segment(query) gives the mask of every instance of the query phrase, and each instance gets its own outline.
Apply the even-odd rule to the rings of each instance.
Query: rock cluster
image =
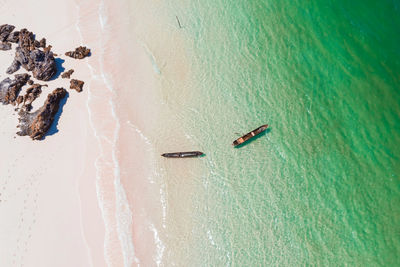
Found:
[[[48,95],[44,105],[36,111],[32,112],[32,103],[41,95],[43,86],[48,86],[36,83],[31,79],[31,75],[26,73],[14,75],[14,79],[7,78],[0,82],[0,103],[7,104],[18,105],[15,110],[19,110],[19,126],[20,130],[17,134],[23,136],[28,135],[34,140],[42,139],[51,126],[59,109],[61,100],[67,95],[67,91],[63,88],[58,88]],[[13,61],[6,71],[7,74],[12,74],[22,67],[26,70],[32,73],[33,78],[44,81],[51,80],[57,72],[57,66],[55,58],[56,54],[51,51],[52,45],[46,45],[46,39],[36,40],[34,34],[26,29],[18,31],[14,31],[15,27],[11,25],[5,24],[0,26],[0,50],[8,50],[12,49],[12,43],[17,44]],[[82,46],[64,54],[73,58],[81,59],[90,55],[90,49]],[[70,81],[70,88],[81,92],[84,82],[74,79]],[[70,78],[74,70],[70,69],[62,74],[62,78]],[[27,84],[31,86],[25,90],[25,95],[20,95],[21,89]]]
[[[66,96],[67,92],[64,88],[58,88],[48,95],[46,100],[43,106],[36,111],[32,113],[23,110],[19,113],[20,117],[19,120],[20,124],[18,126],[20,129],[20,131],[16,133],[21,136],[30,136],[34,140],[39,140],[43,138],[43,137],[50,128],[58,111],[61,100]]]
[[[10,104],[19,106],[22,102],[22,109],[30,111],[32,107],[32,102],[39,97],[42,91],[41,88],[43,85],[38,84],[34,84],[26,90],[25,96],[20,95],[21,88],[29,82],[30,75],[26,74],[16,74],[14,80],[7,78],[0,82],[0,102],[5,105]]]
[[[18,48],[17,46],[14,60],[11,65],[6,72],[9,74],[11,74],[18,70],[21,66],[28,71],[32,71],[33,77],[39,80],[47,81],[51,79],[57,71],[57,67],[53,53],[48,49],[41,50],[42,46],[47,42],[43,39],[39,42],[35,40],[33,33],[23,28],[19,33],[18,38]]]
[[[81,46],[77,48],[76,47],[75,51],[70,51],[65,53],[65,55],[76,59],[82,59],[90,55],[90,49],[89,49],[85,47]]]

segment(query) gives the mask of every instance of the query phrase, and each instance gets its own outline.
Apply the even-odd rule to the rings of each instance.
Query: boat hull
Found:
[[[263,132],[268,128],[268,127],[267,123],[266,125],[263,125],[252,131],[235,140],[232,144],[235,147],[240,145],[253,138]]]
[[[190,151],[188,152],[181,152],[165,153],[160,156],[162,156],[168,158],[189,158],[198,157],[204,155],[204,153],[200,151]]]

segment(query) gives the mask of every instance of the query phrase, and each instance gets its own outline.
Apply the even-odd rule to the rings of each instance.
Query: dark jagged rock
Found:
[[[34,44],[34,34],[26,29],[21,29],[23,30],[20,30],[18,43],[19,45],[22,49],[30,51],[35,49]]]
[[[21,65],[27,70],[30,71],[32,70],[34,66],[34,62],[33,61],[30,57],[30,52],[29,50],[25,50],[19,46],[16,49],[14,60],[15,61],[16,61]],[[14,64],[14,63],[15,62],[11,63]]]
[[[79,47],[74,50],[76,51],[70,51],[65,53],[65,55],[76,59],[82,59],[90,55],[90,49],[82,46]]]
[[[56,73],[57,72],[57,68],[53,54],[51,51],[45,52],[40,51],[42,50],[35,50],[31,52],[31,58],[33,54],[35,65],[35,66],[32,72],[33,73],[33,77],[40,80],[47,81],[51,79]]]
[[[15,26],[6,24],[0,26],[0,41],[2,41],[2,42],[7,40],[7,38],[11,32],[15,29]]]
[[[7,74],[11,74],[19,69],[20,65],[27,70],[32,72],[34,77],[37,79],[46,81],[51,79],[57,72],[57,68],[53,54],[50,50],[51,46],[47,47],[43,51],[35,47],[35,42],[33,33],[25,29],[22,29],[19,34],[18,42],[18,46],[16,49],[15,57],[13,62],[11,66],[7,69]],[[37,42],[37,45],[40,46],[40,42]],[[46,41],[41,41],[42,44]]]
[[[21,136],[30,136],[34,140],[40,140],[47,132],[50,128],[58,111],[61,100],[65,97],[67,92],[64,88],[58,88],[48,95],[46,100],[43,106],[36,111],[32,113],[30,113],[22,109],[19,114],[20,116],[19,120],[20,124],[18,126],[20,129],[20,131],[16,133]]]
[[[50,45],[46,47],[45,46],[43,50],[45,51],[43,52],[47,52],[51,51],[52,46]]]
[[[11,65],[11,66],[7,68],[6,72],[7,74],[11,74],[15,72],[19,69],[21,65],[20,62],[15,59],[14,60]]]
[[[68,78],[68,80],[73,73],[74,71],[75,70],[71,69],[67,71],[63,73],[62,73],[61,77],[64,78]]]
[[[19,39],[19,35],[20,33],[19,31],[15,31],[11,33],[8,36],[6,41],[13,43],[18,43]]]
[[[11,50],[11,43],[7,42],[0,42],[0,50],[6,51],[7,50]]]
[[[26,84],[30,77],[30,75],[26,74],[16,74],[14,81],[9,78],[4,79],[0,84],[0,102],[4,104],[7,104],[14,103],[16,100],[22,87]]]
[[[39,48],[40,46],[40,45],[39,41],[35,40],[34,41],[34,46],[35,48]]]
[[[30,79],[31,75],[27,74],[17,74],[14,79],[7,78],[0,82],[0,103],[18,105],[14,110],[19,112],[19,130],[18,135],[24,136],[28,135],[34,140],[42,139],[49,130],[59,109],[62,99],[67,95],[67,91],[63,88],[58,88],[48,95],[44,105],[34,112],[31,112],[33,102],[41,95],[42,91],[41,87],[46,85],[36,84]],[[11,25],[5,24],[0,26],[0,50],[9,50],[13,47],[12,43],[16,43],[15,56],[11,66],[7,69],[7,73],[11,74],[19,70],[21,66],[27,71],[32,72],[32,76],[38,80],[49,81],[57,72],[57,66],[55,58],[56,54],[51,51],[51,45],[46,45],[46,39],[35,40],[35,35],[26,29],[18,31],[14,31],[15,27]],[[85,46],[81,46],[72,51],[66,52],[65,55],[76,59],[81,59],[90,56],[91,50]],[[70,82],[70,88],[75,90],[80,93],[84,85],[83,81],[72,79]],[[70,79],[75,70],[71,69],[61,74],[62,78],[66,78]],[[20,93],[23,86],[28,83],[30,85],[25,94]]]
[[[17,47],[16,52],[15,59],[11,67],[7,71],[9,74],[17,70],[18,63],[28,71],[32,71],[34,78],[45,81],[50,80],[54,75],[57,71],[55,60],[52,52],[50,51],[44,52],[38,49],[32,50],[33,51],[26,50],[20,47]]]
[[[26,90],[26,92],[23,98],[23,106],[26,107],[26,110],[30,110],[32,106],[31,105],[35,99],[36,100],[39,97],[42,91],[41,89],[42,85],[38,84],[34,84]]]
[[[70,81],[70,89],[73,89],[77,91],[77,92],[81,92],[84,84],[84,82],[79,80],[73,79],[71,80]]]
[[[39,47],[45,48],[46,46],[46,40],[47,39],[43,38],[39,41]]]

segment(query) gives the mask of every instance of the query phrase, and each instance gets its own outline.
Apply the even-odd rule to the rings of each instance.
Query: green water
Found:
[[[186,262],[194,266],[293,266],[306,265],[329,266],[400,266],[400,100],[400,1],[344,1],[311,0],[307,1],[255,0],[241,1],[217,0],[190,1],[184,4],[180,1],[170,1],[171,13],[179,15],[195,75],[189,103],[178,108],[187,112],[185,130],[207,155],[203,160],[205,167],[201,177],[192,177],[201,184],[202,194],[192,196],[196,206],[193,212],[194,225],[191,245],[183,248]],[[270,124],[270,131],[239,149],[231,148],[231,142],[239,136],[265,123]]]

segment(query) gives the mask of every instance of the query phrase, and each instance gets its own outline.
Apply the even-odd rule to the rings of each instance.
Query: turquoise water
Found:
[[[195,266],[289,266],[308,265],[331,266],[400,266],[400,74],[400,1],[315,1],[289,1],[267,0],[239,1],[217,0],[192,1],[183,5],[181,1],[170,1],[170,12],[179,16],[195,74],[189,102],[176,108],[187,113],[184,128],[207,155],[202,160],[204,172],[199,176],[190,178],[198,182],[201,193],[194,195],[192,241],[189,246],[181,247],[185,262]],[[239,149],[231,147],[231,142],[239,136],[265,123],[270,124],[270,131]]]

